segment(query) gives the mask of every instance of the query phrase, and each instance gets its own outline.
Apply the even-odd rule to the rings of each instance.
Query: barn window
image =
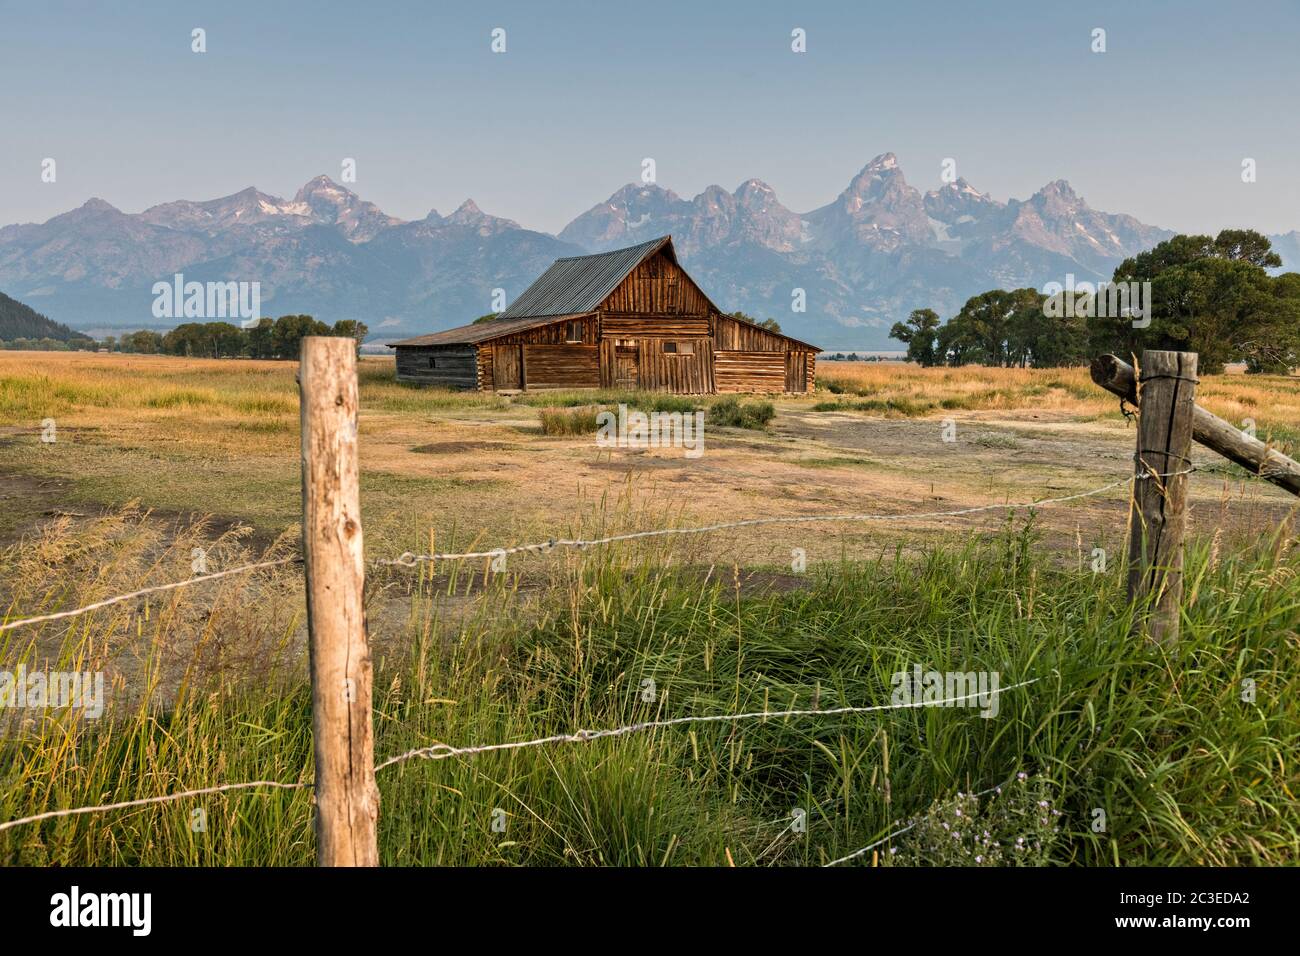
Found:
[[[568,322],[566,328],[566,342],[571,343],[581,343],[583,340],[583,323],[579,321]]]
[[[662,343],[663,352],[667,354],[677,354],[677,343],[666,341]]]
[[[677,343],[677,353],[683,355],[694,355],[693,343],[688,342]]]
[[[437,366],[435,357],[431,356],[428,359],[428,367],[431,369],[435,369]]]

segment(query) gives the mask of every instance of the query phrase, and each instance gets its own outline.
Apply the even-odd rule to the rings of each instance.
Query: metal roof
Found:
[[[499,317],[493,320],[472,324],[404,340],[388,343],[389,347],[450,345],[459,344],[479,344],[492,339],[567,319],[583,318],[592,313],[579,313],[557,316],[533,316],[510,319]]]
[[[675,263],[677,258],[667,235],[640,244],[599,254],[558,259],[499,317],[503,320],[536,316],[559,316],[590,312],[596,309],[641,262],[666,246]]]

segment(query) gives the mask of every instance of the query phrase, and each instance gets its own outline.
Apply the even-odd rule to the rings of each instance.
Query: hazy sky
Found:
[[[730,189],[752,176],[768,182],[785,205],[801,213],[826,203],[877,153],[895,151],[910,183],[924,190],[938,186],[942,159],[954,157],[959,175],[1000,199],[1026,197],[1049,180],[1065,177],[1092,206],[1173,229],[1208,231],[1231,225],[1277,232],[1300,228],[1300,127],[1293,110],[1300,83],[1300,3],[1278,2],[857,2],[435,2],[79,3],[0,0],[0,223],[42,221],[98,195],[130,213],[170,199],[212,199],[252,185],[283,197],[320,172],[339,180],[343,158],[357,159],[356,191],[394,216],[420,219],[433,207],[446,214],[470,196],[485,210],[551,232],[639,175],[643,157],[655,158],[659,183],[688,198],[713,182]],[[791,53],[791,30],[807,32],[807,53]],[[41,161],[57,161],[57,183],[41,183]],[[207,53],[190,51],[194,27],[206,29]],[[491,30],[505,29],[507,53],[491,52]],[[1257,161],[1257,182],[1240,181],[1245,157]],[[1106,53],[1090,51],[1096,27],[1106,29]]]

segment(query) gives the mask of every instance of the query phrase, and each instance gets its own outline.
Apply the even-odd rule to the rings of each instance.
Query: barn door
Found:
[[[507,345],[495,347],[493,367],[494,390],[518,390],[523,388],[523,373],[522,346]]]
[[[635,390],[639,387],[639,347],[634,340],[619,340],[615,347],[615,388]]]

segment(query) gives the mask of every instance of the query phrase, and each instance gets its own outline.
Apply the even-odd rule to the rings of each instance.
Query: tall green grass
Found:
[[[1063,565],[1024,526],[1010,526],[993,538],[955,542],[911,558],[897,550],[811,569],[802,588],[757,591],[737,574],[670,562],[654,542],[536,560],[500,576],[464,566],[403,572],[370,583],[378,758],[438,742],[456,745],[493,743],[670,717],[889,703],[892,673],[911,668],[999,672],[1003,686],[1037,677],[1037,684],[1003,693],[996,718],[963,707],[691,724],[607,739],[431,761],[411,760],[381,772],[380,844],[386,865],[805,865],[826,862],[880,838],[895,820],[947,813],[956,795],[1026,774],[1062,814],[1041,863],[1099,865],[1296,863],[1300,850],[1296,755],[1300,750],[1300,565],[1286,538],[1227,555],[1216,541],[1189,547],[1182,643],[1152,648],[1132,638],[1121,567],[1094,575],[1086,558]],[[310,712],[294,577],[261,575],[195,593],[176,592],[145,615],[122,607],[37,632],[7,632],[0,663],[139,659],[136,672],[155,692],[144,697],[121,685],[100,722],[41,717],[0,743],[0,818],[253,779],[310,780]],[[0,833],[0,862],[13,864],[306,865],[313,859],[310,795],[306,791],[241,793],[48,821]],[[84,600],[136,578],[173,577],[191,542],[152,539],[145,523],[127,523],[90,541],[68,527],[2,556],[15,616]],[[940,862],[903,841],[903,862]],[[72,584],[94,566],[103,569],[89,589]],[[264,647],[265,664],[230,656]],[[192,829],[196,809],[206,810],[206,832]],[[790,828],[795,811],[805,813],[806,833]]]

